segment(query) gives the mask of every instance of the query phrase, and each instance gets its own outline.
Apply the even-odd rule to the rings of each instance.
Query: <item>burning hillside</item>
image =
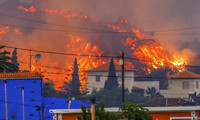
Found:
[[[59,90],[64,81],[70,82],[71,78],[71,74],[73,73],[73,62],[75,57],[77,57],[79,66],[79,74],[83,90],[84,90],[87,82],[87,76],[83,71],[94,68],[109,61],[111,58],[102,58],[101,55],[120,56],[121,51],[125,52],[126,57],[137,59],[140,61],[125,59],[126,66],[137,69],[142,73],[150,74],[152,69],[159,69],[168,66],[173,70],[183,71],[186,61],[182,58],[169,54],[154,38],[153,32],[147,32],[130,24],[128,20],[124,19],[120,19],[115,23],[111,23],[93,20],[93,19],[86,15],[82,15],[73,12],[69,9],[61,9],[41,8],[36,6],[28,5],[24,6],[24,5],[19,4],[13,8],[18,13],[22,14],[21,19],[17,17],[11,19],[10,17],[4,17],[0,31],[0,43],[3,44],[17,47],[28,48],[31,50],[27,51],[18,50],[18,56],[21,70],[28,70],[30,54],[36,54],[30,49],[36,49],[40,50],[64,52],[69,54],[88,55],[90,56],[66,56],[42,53],[41,66],[41,71],[44,72],[46,78],[52,79],[55,83],[57,89]],[[34,60],[32,63],[32,71],[36,71],[35,62]],[[3,6],[0,6],[3,14],[7,9]],[[4,25],[8,23],[8,27]],[[47,21],[45,22],[38,22],[40,21]],[[77,27],[70,27],[75,26]],[[91,57],[96,56],[98,57]]]

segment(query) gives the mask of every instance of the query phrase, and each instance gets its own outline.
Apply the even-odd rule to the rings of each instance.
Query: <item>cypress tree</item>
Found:
[[[17,61],[17,57],[18,59],[17,54],[17,49],[16,47],[12,53],[12,62],[15,66],[19,67],[19,63]]]
[[[75,57],[74,66],[74,71],[72,75],[72,80],[70,85],[69,83],[70,91],[70,92],[72,96],[76,96],[81,95],[80,88],[81,84],[80,83],[78,72],[78,67],[77,60]]]
[[[108,73],[108,78],[106,82],[105,81],[104,89],[112,89],[114,87],[118,87],[119,84],[118,83],[116,75],[115,67],[113,59],[113,57],[110,62]]]

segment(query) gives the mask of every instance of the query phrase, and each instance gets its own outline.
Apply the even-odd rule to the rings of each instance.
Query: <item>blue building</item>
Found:
[[[7,104],[8,120],[23,120],[23,114],[22,93],[22,89],[15,89],[15,87],[18,87],[23,86],[24,88],[24,96],[25,118],[28,120],[40,120],[41,118],[42,111],[41,106],[42,108],[42,101],[41,103],[42,97],[42,91],[41,86],[43,86],[42,77],[41,75],[34,73],[1,73],[0,76],[0,102],[0,106],[1,110],[0,115],[0,120],[6,120],[5,94],[5,80],[6,82],[7,100]]]
[[[44,119],[47,120],[53,120],[53,116],[50,112],[49,114],[49,109],[66,109],[68,108],[67,99],[53,98],[48,97],[44,98],[42,98],[43,94],[42,92],[43,86],[42,76],[40,74],[34,73],[1,73],[0,76],[0,106],[1,110],[0,115],[0,120],[6,120],[6,109],[5,104],[6,106],[5,97],[5,84],[6,82],[7,102],[7,106],[8,120],[23,120],[23,104],[22,99],[23,101],[22,93],[22,89],[16,89],[16,87],[24,87],[24,97],[25,119],[28,120],[42,120],[42,108],[44,111]],[[81,103],[87,106],[91,104],[88,102],[84,102],[76,100],[72,100],[71,103],[71,109],[77,109],[81,107]],[[42,105],[42,99],[44,104]]]

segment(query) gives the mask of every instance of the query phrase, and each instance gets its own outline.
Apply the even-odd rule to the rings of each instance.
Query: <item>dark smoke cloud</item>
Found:
[[[8,0],[5,2],[0,3],[4,9],[1,13],[6,13],[12,15],[18,15],[21,17],[44,21],[55,23],[62,23],[62,24],[86,27],[92,26],[88,20],[88,24],[84,24],[80,21],[75,22],[71,21],[67,21],[62,18],[57,18],[57,16],[47,14],[39,13],[35,13],[33,17],[28,13],[22,12],[24,11],[19,11],[17,7],[20,5],[30,6],[33,5],[37,9],[43,9],[47,8],[58,9],[69,9],[76,13],[88,15],[91,20],[99,21],[112,22],[116,22],[120,17],[129,21],[132,26],[136,26],[144,30],[149,31],[157,30],[178,28],[193,27],[200,25],[199,16],[200,5],[200,1],[190,0],[155,0],[151,1],[141,0],[135,1],[125,0],[111,1],[103,0],[99,1],[89,0],[78,0],[74,1],[70,0],[58,0],[60,1],[52,0]],[[57,50],[56,45],[60,45],[59,51],[64,50],[64,45],[68,43],[67,40],[69,39],[67,35],[62,33],[56,33],[52,34],[51,32],[47,33],[42,32],[37,30],[26,30],[22,31],[27,35],[22,37],[26,37],[27,41],[25,42],[19,37],[15,39],[20,42],[26,46],[31,46],[37,43],[42,40],[49,44],[43,44],[43,49],[48,49]],[[161,35],[155,35],[156,39],[163,45],[166,50],[172,53],[182,54],[185,49],[179,49],[183,47],[184,42],[191,42],[189,41],[199,37],[197,36],[183,36]],[[16,24],[29,26],[53,28],[58,28],[56,27],[50,27],[45,25],[32,23],[24,21],[23,23],[17,20],[9,19],[4,17],[0,17],[2,21]],[[182,34],[200,32],[197,28],[196,30],[169,32],[166,33],[172,34],[170,33]],[[59,41],[59,39],[67,39],[63,44],[56,43],[53,41]],[[88,35],[82,35],[88,39],[92,38],[99,37],[94,35],[88,37]],[[5,38],[12,39],[14,35],[10,35]],[[107,42],[107,47],[111,46],[111,43]],[[192,51],[193,49],[188,48],[187,47],[188,51]],[[163,34],[161,33],[155,33],[158,34]],[[100,42],[99,44],[104,44]],[[177,44],[173,44],[176,42]]]

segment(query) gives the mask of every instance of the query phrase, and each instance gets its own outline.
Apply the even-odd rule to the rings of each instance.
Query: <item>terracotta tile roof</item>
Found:
[[[170,76],[171,79],[184,79],[185,77],[185,79],[189,78],[193,78],[200,79],[200,75],[186,70],[186,71],[181,72],[175,75]]]
[[[132,90],[144,90],[144,89],[134,86],[132,86]]]
[[[37,73],[0,73],[0,78],[25,78],[38,77],[45,77],[41,74]]]
[[[102,72],[110,70],[109,69],[110,62],[106,63],[97,67],[90,70],[84,72]],[[122,69],[123,68],[119,65],[117,64],[113,64],[115,65],[115,70],[117,71],[121,71]],[[128,67],[124,67],[124,70],[127,71],[134,71],[134,69]]]
[[[187,101],[183,99],[179,98],[167,98],[168,104],[167,102],[168,106],[192,106],[196,104],[193,102]],[[166,106],[166,98],[164,98],[158,97],[160,98],[156,98],[152,100],[148,101],[147,102],[138,104],[139,106],[148,107],[162,106]]]

